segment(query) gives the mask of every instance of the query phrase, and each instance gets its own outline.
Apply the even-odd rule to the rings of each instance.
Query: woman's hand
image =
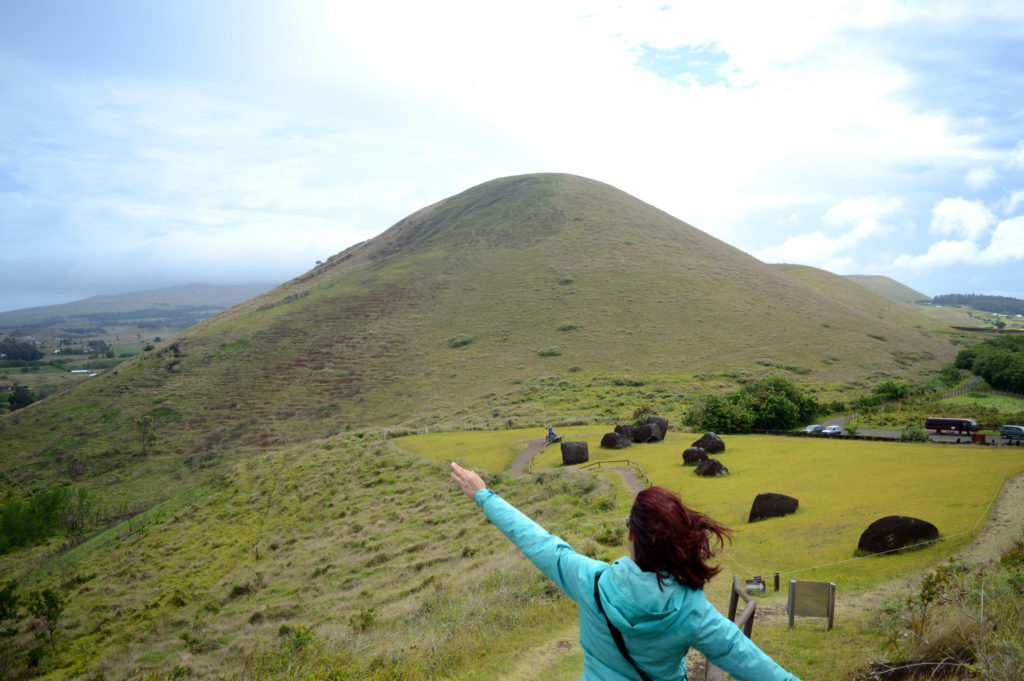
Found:
[[[456,481],[461,489],[470,499],[474,499],[476,492],[487,487],[480,476],[474,471],[463,468],[452,461],[451,466],[452,473],[451,474],[452,479]]]

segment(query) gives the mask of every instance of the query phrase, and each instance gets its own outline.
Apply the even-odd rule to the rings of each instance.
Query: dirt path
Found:
[[[529,441],[526,448],[518,455],[512,464],[511,471],[514,475],[521,475],[526,472],[532,459],[546,448],[546,440],[542,438]],[[634,495],[648,486],[640,481],[633,470],[627,466],[615,466],[608,469],[617,471],[621,474],[626,484]]]
[[[1010,548],[1015,540],[1024,539],[1024,473],[1006,482],[994,503],[992,512],[986,524],[975,540],[958,554],[958,558],[968,562],[986,562],[1000,557],[1003,552]]]
[[[539,439],[529,441],[526,448],[517,456],[512,465],[511,470],[514,475],[521,475],[525,473],[532,458],[545,449],[547,443],[544,437]]]

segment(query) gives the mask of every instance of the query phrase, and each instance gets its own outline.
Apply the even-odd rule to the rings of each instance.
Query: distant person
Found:
[[[551,426],[547,427],[547,431],[546,442],[551,443],[557,440],[557,436],[553,430]]]
[[[714,554],[709,541],[721,547],[732,531],[704,515],[686,508],[675,494],[658,486],[639,492],[627,519],[629,555],[609,564],[576,553],[568,544],[550,533],[487,488],[479,475],[452,462],[451,475],[464,493],[481,507],[489,519],[579,606],[580,642],[585,655],[581,681],[632,681],[641,680],[680,681],[686,679],[685,655],[691,646],[705,654],[709,661],[741,681],[800,681],[770,658],[704,598],[703,585],[721,569],[706,563]]]

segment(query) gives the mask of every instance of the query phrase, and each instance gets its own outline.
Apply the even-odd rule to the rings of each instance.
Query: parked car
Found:
[[[1024,439],[1024,426],[1016,425],[1004,425],[1001,430],[1001,436],[1008,439]]]
[[[801,432],[814,434],[815,433],[821,433],[823,429],[823,426],[819,424],[813,424],[815,425],[810,425],[804,428]]]
[[[843,430],[841,426],[837,425],[831,425],[823,428],[821,432],[824,435],[837,435],[842,434]]]

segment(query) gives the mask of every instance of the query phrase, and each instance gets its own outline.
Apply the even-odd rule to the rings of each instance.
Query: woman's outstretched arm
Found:
[[[475,471],[463,468],[453,461],[451,464],[451,476],[458,484],[460,488],[471,500],[475,497],[476,493],[482,489],[486,489],[486,485],[482,479]]]
[[[479,475],[452,462],[451,475],[465,494],[479,505],[490,520],[546,575],[550,578],[571,598],[577,601],[592,591],[594,569],[605,564],[576,553],[569,544],[549,533],[545,529],[489,489]]]

